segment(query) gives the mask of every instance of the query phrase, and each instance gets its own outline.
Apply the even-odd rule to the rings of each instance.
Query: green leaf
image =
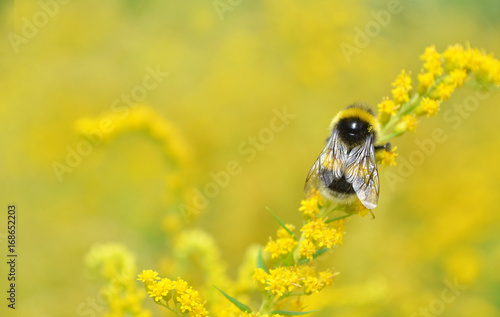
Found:
[[[313,259],[321,255],[329,250],[328,248],[323,248],[315,252],[314,256],[313,254]],[[300,265],[308,263],[310,260],[308,258],[304,258],[300,260],[296,263]]]
[[[295,265],[295,261],[292,253],[289,253],[284,260],[284,265],[288,267],[291,266]]]
[[[267,273],[269,273],[269,271],[266,266],[262,256],[262,250],[260,247],[258,252],[257,259],[257,268],[261,268],[262,269]]]
[[[339,220],[349,217],[355,214],[348,214],[346,215],[340,216],[335,218],[329,219],[326,220],[325,223],[329,223]]]
[[[286,226],[278,217],[269,207],[266,207],[266,208],[273,216],[284,229],[295,239],[294,233],[286,227]]]
[[[250,313],[253,311],[247,306],[243,304],[234,298],[230,296],[220,289],[215,286],[214,287],[216,288],[231,302],[239,309],[243,312]]]
[[[290,316],[294,316],[303,315],[315,312],[317,312],[320,310],[309,311],[303,312],[287,311],[283,311],[277,310],[269,313],[270,315],[275,314],[285,315]]]

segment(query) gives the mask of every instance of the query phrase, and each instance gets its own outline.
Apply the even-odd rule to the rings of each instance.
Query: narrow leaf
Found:
[[[291,236],[295,238],[295,237],[292,231],[287,228],[286,226],[272,210],[268,207],[266,207],[266,208],[278,222]]]
[[[262,250],[260,247],[258,252],[257,259],[257,268],[261,268],[262,269],[267,273],[269,273],[269,271],[266,266],[262,256]]]
[[[243,304],[234,298],[230,296],[220,289],[215,286],[214,287],[216,288],[231,302],[239,309],[243,312],[250,313],[253,311],[247,306]]]
[[[303,312],[287,311],[283,311],[277,310],[269,313],[270,314],[276,314],[289,316],[293,316],[304,315],[315,312],[317,312],[320,310],[309,311]]]
[[[295,261],[292,253],[289,253],[284,260],[284,265],[288,267],[291,266],[295,265]]]
[[[352,216],[354,214],[349,214],[341,216],[335,218],[329,219],[326,220],[325,223],[329,223],[339,220]]]

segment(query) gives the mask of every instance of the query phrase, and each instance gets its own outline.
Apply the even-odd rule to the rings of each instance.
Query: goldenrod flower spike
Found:
[[[343,242],[347,218],[353,215],[366,216],[370,211],[361,204],[338,205],[324,200],[319,191],[308,192],[307,199],[301,201],[298,210],[302,213],[303,223],[298,231],[293,224],[286,224],[277,218],[281,227],[276,231],[276,238],[270,238],[264,249],[259,251],[253,262],[245,261],[244,270],[245,276],[254,282],[253,288],[238,280],[239,290],[238,296],[249,300],[250,296],[241,290],[257,289],[262,295],[262,301],[259,308],[254,310],[223,292],[224,295],[235,307],[224,309],[220,303],[211,303],[211,310],[215,307],[217,316],[230,316],[279,317],[279,312],[287,310],[286,315],[304,313],[303,297],[318,293],[326,287],[332,285],[338,273],[330,269],[317,273],[316,268],[317,259]],[[391,98],[386,97],[377,105],[378,111],[377,117],[381,130],[378,136],[377,145],[385,144],[388,140],[408,132],[415,132],[419,121],[436,115],[447,100],[466,83],[477,83],[487,88],[500,86],[500,62],[491,55],[474,48],[458,45],[449,46],[443,53],[438,52],[434,45],[427,48],[419,58],[424,62],[417,76],[418,88],[414,92],[411,73],[403,69],[391,85]],[[198,292],[181,279],[174,280],[164,279],[158,280],[157,271],[145,270],[138,277],[144,284],[149,295],[158,304],[162,305],[178,315],[207,316],[208,314]],[[397,146],[376,152],[376,159],[383,166],[396,166]],[[184,246],[191,248],[196,239],[187,239],[183,236],[175,250],[182,251]],[[157,136],[166,136],[160,125],[155,130]],[[134,126],[139,126],[144,118],[139,116],[135,120]],[[331,160],[325,159],[322,163],[326,168],[333,164]],[[218,270],[211,259],[210,270]],[[213,248],[200,247],[194,250],[208,250]],[[247,263],[257,263],[256,268]]]
[[[437,114],[442,103],[450,98],[456,90],[464,85],[468,81],[477,83],[487,88],[500,86],[500,61],[494,58],[493,54],[488,54],[468,45],[465,47],[458,44],[448,47],[441,55],[434,45],[426,48],[420,58],[423,62],[423,67],[417,77],[419,82],[417,92],[413,93],[411,89],[411,79],[404,69],[392,84],[392,92],[395,104],[400,104],[396,111],[385,98],[378,106],[379,112],[378,118],[382,127],[382,132],[379,138],[379,143],[383,143],[408,131],[415,132],[416,122],[415,116],[425,116],[430,117]]]
[[[159,281],[156,281],[158,273],[156,271],[148,270],[143,270],[138,279],[143,281],[149,295],[156,303],[165,307],[179,315],[186,314],[193,317],[201,317],[208,316],[208,312],[205,308],[205,302],[202,302],[198,292],[188,285],[188,283],[180,278],[174,281],[167,278],[163,278]]]

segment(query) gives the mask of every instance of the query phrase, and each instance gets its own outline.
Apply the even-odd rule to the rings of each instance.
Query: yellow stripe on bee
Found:
[[[380,131],[380,124],[378,120],[369,112],[360,105],[356,105],[339,112],[333,119],[330,125],[330,131],[332,131],[339,120],[346,118],[350,118],[355,117],[359,118],[364,121],[369,123],[372,128],[374,129],[376,134],[378,135]]]

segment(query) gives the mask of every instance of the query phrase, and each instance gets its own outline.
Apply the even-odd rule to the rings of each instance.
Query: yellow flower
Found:
[[[405,88],[401,86],[397,86],[397,87],[391,90],[394,100],[397,104],[401,104],[409,101],[409,99],[408,90]]]
[[[422,73],[418,74],[419,86],[419,93],[425,93],[428,89],[430,87],[434,84],[435,80],[434,75],[432,72],[420,72]]]
[[[303,233],[302,235],[304,239],[301,243],[299,251],[299,255],[303,256],[307,258],[312,259],[313,254],[316,250],[316,246],[320,248],[326,247],[331,248],[332,246],[342,244],[343,232],[338,230],[334,228],[330,228],[324,221],[324,219],[320,218],[316,220],[310,221],[303,226],[301,230]]]
[[[397,87],[399,86],[403,87],[408,90],[411,90],[412,88],[412,81],[409,73],[408,75],[404,69],[403,69],[396,79],[392,84],[393,87]]]
[[[459,44],[454,44],[456,45],[449,46],[442,54],[445,60],[446,67],[448,70],[455,69],[461,69],[465,68],[468,64],[468,58],[466,53],[464,50],[463,46]]]
[[[173,288],[171,288],[173,282],[167,279],[163,279],[158,282],[154,281],[150,286],[149,284],[149,289],[148,293],[154,300],[156,302],[160,301],[162,298],[167,296],[169,291]]]
[[[482,81],[488,83],[499,84],[498,80],[500,72],[500,61],[494,58],[492,54],[488,55],[476,49],[474,49],[473,57],[471,62],[472,66],[476,73],[478,78]]]
[[[396,105],[393,100],[391,100],[386,97],[382,102],[377,105],[378,109],[379,112],[382,113],[394,115],[396,115],[400,107],[400,103]]]
[[[450,98],[456,87],[456,85],[454,84],[443,83],[445,82],[441,83],[436,87],[436,93],[438,98],[444,100],[446,100]]]
[[[140,277],[136,280],[139,280],[145,283],[152,282],[155,280],[161,279],[157,276],[158,274],[158,272],[151,270],[144,270],[137,276]]]
[[[303,288],[305,293],[308,294],[317,293],[325,287],[333,284],[334,278],[339,274],[333,272],[329,270],[322,272],[318,275],[315,270],[313,266],[309,265],[307,266],[300,267],[298,272],[300,276],[300,282]]]
[[[424,97],[420,102],[419,106],[417,107],[416,112],[419,116],[420,115],[426,114],[428,118],[432,115],[434,115],[438,112],[440,104],[440,101],[435,100],[427,97]]]
[[[284,227],[280,227],[277,232],[278,239],[274,242],[271,238],[264,250],[272,254],[271,255],[272,259],[276,258],[282,255],[286,255],[290,253],[294,249],[297,244],[293,235],[291,235]],[[286,228],[291,231],[295,230],[295,226],[291,224],[285,224]]]
[[[275,241],[270,240],[266,246],[264,251],[271,253],[272,260],[273,259],[279,257],[280,255],[284,255],[288,254],[294,249],[297,244],[297,242],[292,238],[282,238]]]
[[[193,317],[201,317],[208,316],[208,312],[205,308],[204,304],[199,303],[195,303],[197,304],[193,305],[190,315]]]
[[[179,303],[181,304],[180,308],[183,313],[187,311],[192,311],[193,308],[198,305],[200,301],[199,294],[198,292],[193,290],[192,288],[188,288],[185,292],[176,298]]]
[[[155,281],[157,273],[151,270],[145,270],[139,275],[145,283],[151,282],[147,287],[149,296],[153,298],[154,301],[162,305],[166,305],[163,303],[159,303],[163,298],[168,305],[170,300],[172,300],[174,309],[178,315],[188,312],[190,316],[201,317],[207,316],[208,314],[200,298],[198,291],[193,290],[185,281],[179,278],[175,282],[167,278],[164,278],[159,281]],[[173,298],[172,294],[178,295]]]
[[[409,101],[409,93],[412,89],[412,82],[411,77],[407,74],[405,70],[402,70],[401,72],[396,79],[391,85],[395,88],[391,90],[393,97],[393,98],[396,104],[401,104],[405,102]]]
[[[319,277],[322,283],[326,286],[332,285],[334,281],[334,278],[340,273],[336,272],[333,272],[329,270],[322,272],[319,273]]]
[[[307,239],[305,239],[300,242],[299,255],[300,256],[304,258],[306,258],[310,260],[313,260],[313,256],[316,252],[316,248],[314,244],[311,240]]]
[[[320,218],[316,219],[318,220],[311,220],[306,223],[301,229],[301,232],[303,232],[303,237],[307,238],[308,239],[317,240],[321,238],[323,234],[323,230],[327,229],[327,224],[324,223],[324,219]]]
[[[393,147],[390,151],[381,151],[379,158],[380,161],[383,165],[388,166],[393,166],[397,165],[395,161],[395,158],[399,155],[396,153],[397,147]]]
[[[303,280],[303,284],[305,289],[305,293],[308,294],[317,293],[324,287],[324,283],[323,285],[318,278],[310,276],[308,276]]]
[[[436,50],[435,45],[431,45],[433,46],[426,47],[423,54],[420,57],[421,60],[426,61],[430,59],[435,59],[440,57],[440,55]]]
[[[299,211],[303,212],[304,217],[309,218],[313,218],[317,215],[319,214],[319,207],[323,205],[324,204],[324,200],[319,191],[315,190],[314,191],[309,198],[301,201],[301,206],[299,207]]]
[[[267,279],[268,274],[261,268],[256,268],[252,277],[257,283],[261,284],[265,284]]]
[[[179,278],[173,284],[173,289],[174,289],[179,293],[184,293],[188,288],[188,283],[183,280]]]
[[[463,69],[454,69],[454,70],[450,72],[450,77],[453,85],[458,86],[456,87],[461,87],[466,80],[467,78],[467,72]]]
[[[416,132],[416,127],[418,123],[417,117],[414,115],[406,115],[401,118],[401,120],[396,126],[394,130],[395,133],[403,133],[408,131],[412,132]]]
[[[269,277],[268,275],[267,282],[268,285],[265,289],[270,291],[271,293],[280,297],[284,295],[284,293],[291,292],[295,289],[300,287],[300,281],[299,276],[295,267],[278,267],[278,268],[270,270]]]
[[[424,64],[424,69],[425,69],[430,73],[431,73],[435,76],[441,76],[443,73],[441,58],[440,54],[436,51],[434,44],[433,46],[427,47],[424,52],[420,57],[425,63]]]
[[[277,237],[280,238],[290,238],[292,237],[288,231],[281,227],[280,227],[277,232]],[[285,224],[286,228],[292,232],[295,230],[295,226],[292,224]]]
[[[341,244],[342,241],[343,233],[338,232],[337,230],[332,228],[333,229],[328,229],[323,231],[322,237],[318,240],[318,246],[321,247],[325,247],[325,246],[330,249],[332,246]]]

